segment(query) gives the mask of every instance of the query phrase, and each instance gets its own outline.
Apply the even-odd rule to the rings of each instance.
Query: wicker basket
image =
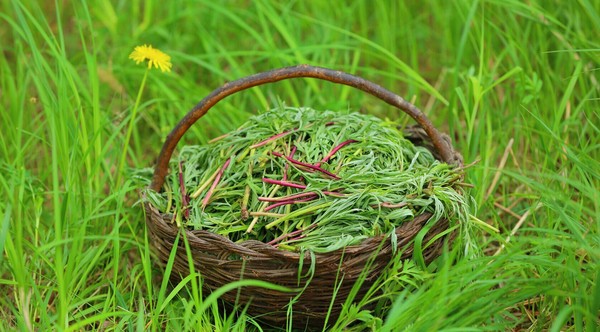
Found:
[[[247,312],[272,325],[283,326],[287,319],[287,307],[294,298],[292,320],[295,326],[303,327],[307,326],[322,327],[334,293],[336,294],[328,322],[334,322],[341,312],[341,306],[368,263],[367,279],[362,283],[356,299],[360,299],[391,260],[393,253],[391,242],[382,236],[370,238],[357,245],[349,246],[342,250],[313,255],[315,267],[312,276],[306,275],[311,262],[311,256],[277,249],[270,245],[254,240],[236,243],[222,236],[200,230],[182,230],[172,223],[172,215],[162,213],[149,203],[145,203],[146,221],[151,237],[151,241],[162,264],[167,262],[177,237],[183,232],[187,238],[196,270],[202,273],[204,292],[210,292],[228,283],[243,279],[257,279],[295,289],[304,288],[302,294],[281,292],[255,287],[245,287],[239,292],[234,290],[221,297],[228,303],[249,304]],[[448,137],[438,132],[422,112],[402,98],[375,84],[350,74],[318,67],[302,65],[278,69],[257,74],[228,83],[212,92],[189,112],[167,137],[158,159],[150,189],[159,191],[163,185],[172,153],[183,134],[214,105],[222,99],[236,92],[259,85],[297,77],[311,77],[351,86],[375,96],[409,114],[420,125],[408,129],[405,136],[416,144],[429,148],[438,159],[458,166],[462,165],[462,157],[453,148]],[[426,243],[444,231],[448,234],[440,237],[422,251],[424,262],[430,262],[440,254],[444,241],[451,241],[455,233],[448,231],[448,221],[443,219],[424,228],[431,214],[421,214],[396,229],[398,249],[402,259],[410,259],[413,254],[413,241],[420,231],[426,232],[422,243]],[[172,276],[179,279],[190,272],[184,241],[178,241]],[[298,271],[301,263],[304,271]]]

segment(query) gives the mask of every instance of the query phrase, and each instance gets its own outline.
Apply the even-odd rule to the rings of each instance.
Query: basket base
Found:
[[[173,249],[177,251],[174,258],[172,279],[179,280],[190,273],[186,247],[181,235],[185,236],[194,264],[193,269],[201,273],[203,280],[203,292],[207,294],[227,284],[243,279],[260,280],[292,289],[303,290],[290,293],[260,287],[244,287],[224,294],[221,299],[227,303],[246,309],[248,314],[269,325],[284,328],[288,322],[288,306],[292,303],[291,323],[296,327],[322,328],[327,318],[327,324],[334,324],[342,310],[342,305],[350,295],[356,282],[362,280],[354,302],[361,299],[396,254],[401,256],[393,259],[413,259],[413,240],[421,231],[427,231],[421,243],[428,243],[441,233],[448,229],[448,221],[443,219],[423,229],[432,214],[422,214],[396,228],[398,253],[394,253],[391,241],[382,236],[367,239],[360,244],[328,253],[310,255],[284,251],[258,241],[232,242],[221,236],[204,231],[183,231],[170,223],[172,216],[159,213],[155,207],[145,202],[146,219],[153,247],[161,263],[166,264]],[[453,240],[455,231],[439,237],[423,250],[423,261],[428,264],[440,255],[445,241]],[[335,293],[335,300],[333,306],[330,301]]]

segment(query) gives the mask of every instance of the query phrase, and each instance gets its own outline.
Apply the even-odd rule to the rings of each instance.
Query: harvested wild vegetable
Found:
[[[461,177],[452,166],[438,161],[426,148],[416,146],[403,137],[396,124],[363,114],[313,110],[309,108],[280,107],[251,119],[237,130],[214,140],[204,146],[186,146],[181,150],[178,161],[173,161],[162,192],[147,191],[147,198],[161,211],[173,214],[173,219],[192,229],[202,229],[225,236],[234,241],[253,239],[287,250],[309,249],[318,252],[327,252],[357,243],[366,238],[381,234],[391,234],[397,226],[419,214],[430,211],[433,215],[429,222],[435,222],[442,218],[448,218],[453,226],[467,221],[469,211],[465,197],[455,189]]]

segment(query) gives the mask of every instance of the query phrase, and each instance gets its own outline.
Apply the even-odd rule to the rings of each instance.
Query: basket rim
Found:
[[[170,222],[172,214],[160,212],[157,208],[149,202],[144,202],[144,206],[147,214],[146,218],[152,221],[150,222],[157,223],[157,219],[162,221],[164,226],[171,229],[173,236],[181,232],[185,233],[188,238],[217,241],[222,243],[222,247],[235,254],[246,255],[255,257],[264,256],[264,258],[275,258],[272,256],[279,256],[288,260],[293,259],[299,260],[306,257],[302,252],[298,252],[283,250],[263,242],[251,239],[238,242],[235,242],[223,235],[218,234],[205,230],[194,230],[183,227],[179,227],[174,223]],[[390,233],[385,233],[365,238],[361,242],[343,247],[329,252],[313,252],[316,257],[326,257],[338,255],[341,253],[350,254],[361,252],[364,247],[376,243],[384,243],[388,241],[390,237]],[[431,211],[417,215],[412,219],[403,223],[395,228],[396,235],[402,235],[402,233],[412,227],[419,227],[421,230],[423,225],[427,224],[432,215]],[[403,238],[398,238],[398,248],[408,243],[402,243]],[[442,218],[435,223],[447,222],[447,218]],[[280,253],[280,255],[274,255],[274,253]]]

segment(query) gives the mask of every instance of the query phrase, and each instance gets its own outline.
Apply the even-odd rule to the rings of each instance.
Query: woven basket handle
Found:
[[[307,65],[297,65],[299,66],[286,67],[256,74],[227,83],[213,91],[201,101],[189,112],[184,117],[167,136],[157,161],[150,189],[157,191],[162,187],[168,170],[168,164],[176,146],[185,132],[201,117],[207,113],[210,108],[226,97],[240,91],[256,86],[288,79],[302,77],[315,78],[350,86],[366,92],[403,111],[412,117],[426,132],[443,161],[447,163],[454,163],[453,150],[449,144],[435,128],[428,118],[415,106],[388,90],[376,84],[359,77],[339,71]]]

